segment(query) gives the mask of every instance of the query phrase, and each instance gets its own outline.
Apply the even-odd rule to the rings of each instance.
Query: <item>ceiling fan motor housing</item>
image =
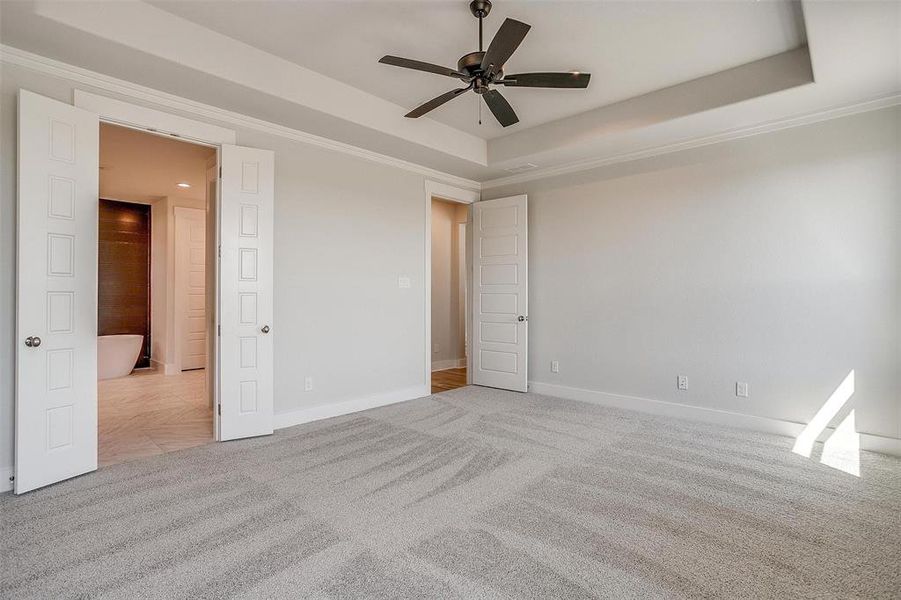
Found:
[[[469,76],[473,82],[475,91],[478,93],[481,88],[487,84],[503,78],[503,71],[499,70],[495,71],[490,78],[482,76],[483,72],[481,65],[482,59],[485,55],[485,51],[477,51],[465,55],[459,59],[457,66],[457,70]]]
[[[475,51],[467,54],[460,58],[457,64],[457,70],[471,76],[482,70],[481,69],[481,65],[482,59],[485,54],[483,51]]]

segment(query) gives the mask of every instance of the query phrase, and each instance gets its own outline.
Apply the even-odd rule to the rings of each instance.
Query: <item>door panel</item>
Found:
[[[221,255],[219,269],[220,291],[220,326],[219,352],[221,380],[218,422],[219,440],[225,440],[269,434],[273,432],[273,276],[272,272],[273,252],[274,154],[270,151],[224,145],[221,156],[222,172],[220,233]]]
[[[206,246],[205,211],[198,209],[175,207],[175,310],[178,327],[176,334],[178,349],[178,362],[181,370],[201,369],[206,367],[207,360],[206,353],[206,280],[205,276]]]
[[[16,462],[15,493],[21,493],[97,469],[97,311],[99,124],[97,115],[20,89],[18,111],[18,229],[16,371]]]
[[[474,384],[525,392],[527,388],[528,338],[528,248],[527,197],[523,195],[474,203],[473,216],[473,333],[473,372],[472,379]]]

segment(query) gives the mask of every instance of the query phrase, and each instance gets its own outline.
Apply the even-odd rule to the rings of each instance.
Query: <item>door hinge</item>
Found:
[[[223,167],[219,166],[219,177],[221,180],[222,176],[222,168]]]
[[[221,324],[219,325],[217,325],[217,336],[221,336]]]
[[[221,258],[221,243],[218,247],[218,257]]]
[[[221,403],[219,404],[217,404],[217,411],[219,416],[221,416]]]

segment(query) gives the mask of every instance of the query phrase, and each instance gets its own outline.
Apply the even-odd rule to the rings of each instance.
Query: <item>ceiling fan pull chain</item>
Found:
[[[478,112],[478,124],[481,125],[482,123],[481,112],[482,114],[482,104],[481,100],[482,99],[477,96]]]

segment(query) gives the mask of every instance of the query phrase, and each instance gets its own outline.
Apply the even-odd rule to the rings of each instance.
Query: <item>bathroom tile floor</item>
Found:
[[[152,370],[140,370],[126,377],[98,382],[99,394],[99,465],[104,466],[201,445],[213,441],[213,414],[206,393],[205,370],[184,371],[180,374],[167,376],[161,372]]]

